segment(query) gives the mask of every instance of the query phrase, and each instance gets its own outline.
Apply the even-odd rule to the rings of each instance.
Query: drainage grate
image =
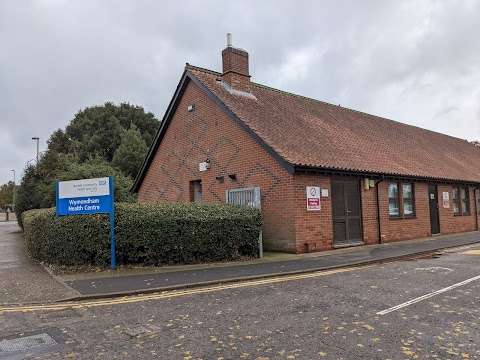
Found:
[[[27,351],[40,348],[56,345],[57,343],[54,339],[45,333],[30,336],[0,341],[0,357],[10,355],[19,352]]]

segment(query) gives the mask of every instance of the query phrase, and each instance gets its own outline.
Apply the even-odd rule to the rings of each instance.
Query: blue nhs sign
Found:
[[[114,270],[116,266],[115,248],[114,215],[114,194],[113,177],[109,177],[56,182],[56,216],[104,213],[110,213],[111,253],[111,266]]]
[[[108,176],[103,178],[87,179],[69,181],[57,182],[57,189],[56,210],[57,216],[66,215],[92,214],[99,213],[110,213],[112,209],[113,199],[113,192],[110,185],[111,180]]]

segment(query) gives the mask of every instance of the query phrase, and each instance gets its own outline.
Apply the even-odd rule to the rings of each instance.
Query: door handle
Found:
[[[351,211],[349,210],[345,211],[347,212],[347,215],[351,213]]]

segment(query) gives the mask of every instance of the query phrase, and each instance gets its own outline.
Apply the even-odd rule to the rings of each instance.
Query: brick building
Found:
[[[219,73],[187,64],[150,151],[134,184],[133,191],[138,193],[138,202],[225,202],[226,189],[260,187],[262,215],[264,224],[263,238],[265,250],[299,253],[326,250],[338,247],[398,241],[435,235],[478,230],[480,218],[479,186],[480,182],[480,148],[460,139],[260,85],[250,81],[248,53],[230,45],[222,51],[223,71]]]

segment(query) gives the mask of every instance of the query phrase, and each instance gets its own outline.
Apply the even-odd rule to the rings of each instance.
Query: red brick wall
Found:
[[[362,214],[363,235],[365,244],[376,244],[379,242],[378,231],[377,208],[376,189],[375,187],[367,189],[363,188],[363,183],[362,181],[360,186],[361,192]]]
[[[470,209],[470,215],[462,216],[454,215],[452,189],[452,185],[439,185],[438,188],[440,220],[440,228],[441,234],[447,234],[472,231],[476,230],[475,212],[474,191],[473,187],[469,187]],[[442,197],[442,192],[449,192],[450,206],[449,208],[443,208]]]
[[[389,211],[388,185],[392,181],[386,180],[379,184],[381,224],[382,242],[391,242],[395,241],[427,237],[431,235],[429,208],[428,189],[428,184],[422,183],[414,183],[415,218],[390,218]],[[403,200],[400,195],[400,209],[403,209]],[[401,181],[398,185],[401,186]]]
[[[333,239],[330,177],[320,175],[290,174],[253,139],[218,107],[194,84],[190,82],[183,96],[140,188],[138,195],[138,202],[191,202],[191,180],[202,180],[203,202],[225,202],[225,190],[257,186],[261,188],[264,227],[263,236],[265,250],[298,253],[306,252],[306,243],[310,252],[332,249]],[[415,208],[416,217],[412,219],[390,219],[388,208],[388,180],[379,183],[381,230],[383,243],[431,236],[428,194],[428,184],[414,182]],[[438,185],[441,234],[476,230],[474,208],[474,187],[469,190],[471,216],[453,216],[452,190],[451,185]],[[366,244],[378,243],[376,192],[375,187],[367,190],[360,186],[362,207],[363,237]],[[321,197],[321,211],[306,211],[306,186],[317,186],[328,190],[328,197]],[[449,209],[442,208],[442,191],[449,191],[451,204]],[[201,173],[197,166],[208,158],[212,167]],[[187,112],[187,105],[196,104],[195,112]],[[229,179],[228,174],[236,174],[237,181]],[[216,176],[224,176],[224,183],[217,181]],[[404,206],[400,197],[400,208]]]
[[[476,209],[477,212],[476,217],[477,215],[476,230],[479,230],[480,224],[480,205],[478,200],[480,197],[480,195],[477,191],[476,201],[477,199],[477,206],[475,209],[475,206],[472,207],[473,211]]]
[[[311,252],[328,250],[332,249],[333,236],[330,177],[321,175],[301,174],[294,175],[295,183],[294,197],[295,201],[294,209],[296,236],[296,253],[302,253],[306,252],[306,248],[305,244],[308,244],[308,251]],[[317,186],[328,191],[328,197],[320,197],[321,211],[307,211],[307,199],[306,186]]]
[[[190,182],[194,180],[202,180],[202,194],[204,202],[225,202],[225,190],[257,186],[261,188],[263,222],[264,222],[263,236],[265,250],[295,252],[295,236],[294,231],[295,221],[291,211],[294,207],[293,192],[293,177],[254,140],[205,95],[192,81],[187,87],[165,135],[140,187],[138,194],[138,202],[190,202]],[[212,162],[209,171],[199,172],[199,163],[208,159]],[[196,108],[193,112],[187,112],[187,105],[195,104]],[[237,181],[230,180],[228,174],[236,174]],[[223,184],[216,180],[216,176],[224,176]]]
[[[431,236],[430,215],[428,188],[428,184],[424,183],[414,183],[415,209],[415,218],[395,219],[391,219],[389,215],[388,198],[388,185],[389,181],[387,180],[379,184],[381,222],[381,229],[383,237],[383,242],[389,242],[427,237]],[[457,233],[476,230],[476,226],[474,212],[474,204],[473,187],[469,190],[471,215],[467,216],[454,216],[453,212],[452,189],[452,185],[437,185],[439,204],[440,234],[446,234]],[[449,192],[450,202],[450,208],[443,208],[442,193],[445,191]],[[400,197],[400,209],[404,206]]]

